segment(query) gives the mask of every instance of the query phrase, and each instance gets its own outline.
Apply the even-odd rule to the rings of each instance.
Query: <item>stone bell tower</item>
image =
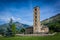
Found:
[[[40,33],[41,31],[40,19],[40,9],[37,5],[35,8],[34,6],[34,12],[33,16],[34,14],[33,26],[33,33]]]

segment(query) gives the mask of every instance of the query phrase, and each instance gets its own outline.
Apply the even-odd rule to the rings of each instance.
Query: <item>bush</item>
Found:
[[[25,28],[21,28],[20,32],[23,33],[25,33]]]

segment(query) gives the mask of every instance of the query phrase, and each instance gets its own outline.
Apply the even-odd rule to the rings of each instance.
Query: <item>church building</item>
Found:
[[[49,32],[49,28],[47,26],[41,25],[40,20],[40,9],[37,5],[36,7],[34,7],[33,13],[34,11],[33,16],[33,26],[31,27],[26,28],[26,29],[25,33],[29,34],[36,33],[48,33]]]

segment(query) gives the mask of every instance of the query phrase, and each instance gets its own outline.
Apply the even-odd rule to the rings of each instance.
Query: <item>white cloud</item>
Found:
[[[12,9],[11,7],[10,9],[7,9],[2,12],[1,12],[2,15],[0,15],[0,21],[3,21],[3,23],[8,23],[10,20],[11,17],[15,23],[17,20],[19,22],[25,24],[31,25],[33,23],[29,21],[27,21],[29,16],[30,17],[32,13],[30,14],[30,12],[27,9],[24,8],[24,9],[21,8],[21,9]],[[21,19],[20,16],[24,18],[25,17],[27,20]],[[24,12],[20,10],[24,10]],[[26,12],[27,10],[28,12]],[[14,13],[14,15],[12,13]],[[22,14],[23,12],[24,14]],[[21,14],[21,15],[20,14]],[[26,18],[27,17],[27,18]]]
[[[10,17],[0,17],[0,21],[9,22],[10,20],[10,18],[12,18],[14,22],[22,20],[20,19],[22,18],[19,18],[12,16]]]
[[[13,16],[11,17],[15,23],[15,21],[20,21],[21,19],[22,18],[18,18]]]
[[[18,17],[19,18],[12,16],[10,17],[0,17],[0,21],[4,21],[2,22],[7,23],[11,20],[9,19],[12,18],[15,23],[17,21],[24,24],[32,25],[33,23],[29,21],[23,20],[22,19]]]

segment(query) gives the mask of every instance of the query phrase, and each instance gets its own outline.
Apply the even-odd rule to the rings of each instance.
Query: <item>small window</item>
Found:
[[[35,14],[36,15],[37,15],[36,11]]]
[[[35,23],[35,27],[37,24],[38,23]]]
[[[37,16],[34,17],[37,18]]]
[[[37,11],[36,7],[35,10],[36,11]]]

